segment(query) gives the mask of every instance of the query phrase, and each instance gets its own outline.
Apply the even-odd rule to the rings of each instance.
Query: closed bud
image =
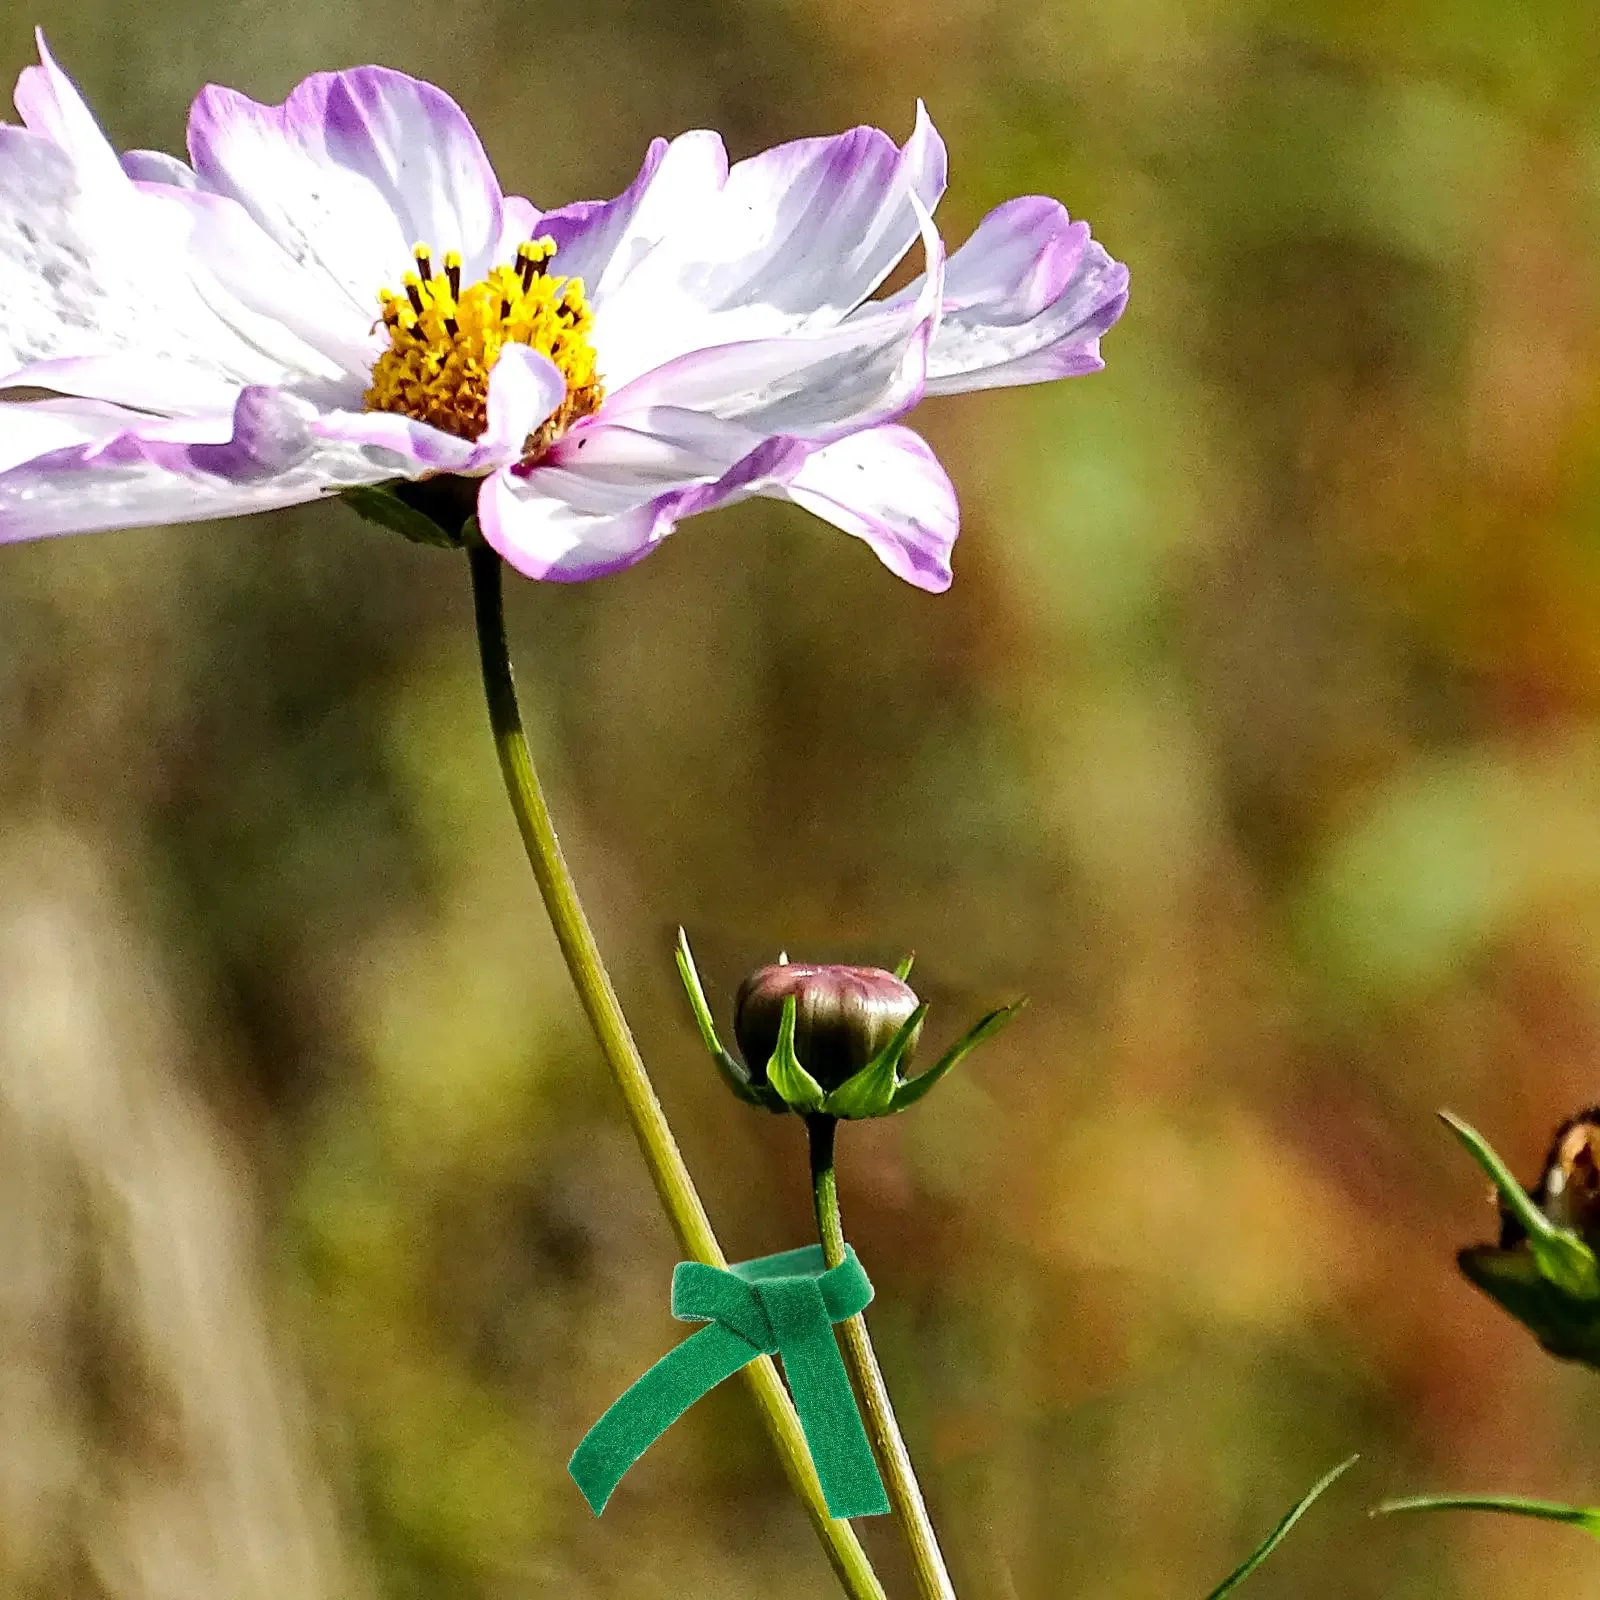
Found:
[[[1593,1249],[1600,1250],[1600,1108],[1594,1108],[1568,1120],[1557,1130],[1536,1188],[1530,1194],[1535,1204],[1553,1224],[1578,1235]],[[1526,1237],[1524,1229],[1502,1200],[1502,1247],[1511,1247]]]
[[[795,1002],[794,1053],[799,1062],[824,1091],[832,1091],[876,1059],[917,1010],[919,1001],[911,987],[893,973],[878,968],[782,962],[757,969],[740,986],[735,1005],[735,1037],[753,1082],[763,1083],[778,1042],[785,1001],[792,997]],[[920,1032],[920,1022],[899,1061],[909,1065]]]
[[[676,961],[701,1038],[725,1083],[742,1101],[773,1111],[851,1120],[899,1113],[921,1100],[975,1048],[1003,1027],[1021,1010],[1021,1000],[990,1012],[951,1045],[934,1065],[911,1079],[902,1075],[915,1053],[926,1009],[905,981],[913,961],[909,955],[895,972],[865,967],[790,963],[784,958],[749,975],[736,996],[735,1031],[743,1063],[722,1046],[684,932],[680,928]]]
[[[1588,1110],[1558,1127],[1536,1185],[1525,1190],[1480,1133],[1447,1112],[1440,1114],[1496,1186],[1501,1223],[1498,1244],[1469,1246],[1458,1253],[1458,1263],[1468,1279],[1530,1330],[1549,1353],[1600,1368],[1600,1142],[1600,1111]]]

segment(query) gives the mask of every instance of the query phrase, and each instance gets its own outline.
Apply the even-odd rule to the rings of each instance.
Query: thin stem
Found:
[[[501,562],[493,551],[480,543],[469,548],[477,630],[488,709],[504,781],[540,893],[583,1007],[620,1093],[659,1198],[683,1253],[697,1261],[724,1267],[726,1261],[646,1071],[579,900],[531,760],[518,707],[504,625]],[[764,1356],[742,1370],[789,1480],[801,1500],[845,1592],[855,1600],[885,1600],[883,1590],[850,1524],[830,1518],[796,1412],[771,1360]]]
[[[956,1600],[954,1591],[921,1490],[895,1416],[863,1315],[857,1315],[840,1325],[844,1356],[860,1396],[867,1429],[882,1469],[888,1496],[908,1545],[919,1594],[926,1600]],[[822,1114],[807,1116],[814,1208],[825,1262],[832,1267],[844,1259],[845,1242],[838,1200],[834,1158],[836,1118]]]

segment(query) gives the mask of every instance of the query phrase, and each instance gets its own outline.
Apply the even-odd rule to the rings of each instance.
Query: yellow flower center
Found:
[[[489,375],[507,344],[523,344],[549,357],[566,379],[566,395],[560,406],[524,443],[523,460],[535,459],[577,420],[597,410],[604,396],[590,339],[592,316],[581,278],[549,277],[547,269],[556,247],[548,237],[521,244],[514,265],[494,267],[485,279],[462,289],[460,255],[449,251],[436,274],[428,247],[415,247],[416,270],[403,276],[403,292],[380,290],[381,313],[390,343],[376,362],[365,401],[367,409],[405,414],[464,439],[476,439],[486,430]]]

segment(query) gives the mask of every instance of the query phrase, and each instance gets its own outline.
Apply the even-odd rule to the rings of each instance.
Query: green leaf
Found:
[[[1577,1507],[1517,1496],[1485,1495],[1430,1495],[1387,1500],[1374,1508],[1373,1515],[1443,1510],[1485,1511],[1552,1521],[1576,1527],[1600,1540],[1600,1508]]]
[[[828,1094],[823,1108],[830,1114],[840,1118],[859,1119],[884,1115],[891,1109],[896,1092],[900,1085],[899,1068],[927,1013],[928,1005],[923,1003],[917,1006],[882,1051],[870,1062]]]
[[[1528,1243],[1542,1276],[1563,1293],[1582,1301],[1600,1301],[1600,1268],[1591,1249],[1574,1233],[1555,1225],[1541,1212],[1492,1147],[1473,1127],[1446,1110],[1438,1113],[1492,1181],[1501,1198],[1528,1236]]]
[[[1299,1500],[1251,1555],[1208,1596],[1206,1600],[1222,1600],[1257,1569],[1277,1547],[1316,1500],[1356,1463],[1360,1457],[1353,1455],[1325,1475]]]
[[[776,1048],[767,1068],[767,1081],[788,1106],[803,1113],[818,1111],[823,1108],[826,1098],[821,1087],[798,1060],[794,1048],[797,1008],[796,997],[791,994],[785,998]]]
[[[340,492],[340,498],[364,519],[401,535],[414,543],[448,549],[460,549],[460,542],[425,514],[406,504],[386,487],[374,486],[354,486]]]
[[[934,1066],[898,1087],[890,1107],[891,1113],[899,1113],[914,1104],[930,1091],[939,1080],[979,1045],[1005,1027],[1027,1004],[1026,999],[1020,999],[986,1015],[945,1053]]]

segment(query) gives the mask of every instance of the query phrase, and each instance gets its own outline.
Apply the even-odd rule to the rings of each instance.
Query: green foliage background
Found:
[[[865,120],[904,134],[921,94],[951,145],[950,238],[1014,192],[1058,194],[1133,271],[1133,301],[1097,378],[930,405],[920,415],[965,504],[955,589],[937,600],[896,584],[860,546],[789,508],[746,506],[690,525],[634,572],[585,587],[515,585],[510,612],[528,709],[565,836],[645,1052],[729,1251],[757,1255],[807,1237],[799,1127],[736,1106],[704,1061],[671,969],[672,928],[687,924],[716,1006],[772,952],[890,962],[915,947],[936,1046],[990,1005],[1028,992],[1026,1015],[912,1116],[846,1130],[841,1169],[849,1229],[877,1284],[879,1346],[966,1600],[1201,1595],[1328,1464],[1359,1448],[1365,1462],[1256,1580],[1256,1596],[1480,1600],[1600,1589],[1593,1553],[1555,1529],[1482,1519],[1366,1523],[1361,1495],[1491,1486],[1589,1503],[1600,1489],[1593,1375],[1561,1369],[1453,1275],[1452,1249],[1493,1229],[1480,1182],[1431,1115],[1447,1102],[1529,1174],[1557,1120],[1600,1097],[1600,19],[1582,0],[944,0],[278,1],[82,0],[68,11],[0,16],[0,62],[25,66],[37,20],[119,144],[179,148],[188,98],[212,79],[276,100],[305,72],[374,58],[444,84],[479,125],[506,187],[547,204],[622,188],[652,134],[715,125],[735,153]],[[681,1331],[666,1316],[672,1247],[542,921],[499,786],[476,682],[464,564],[325,509],[0,552],[0,1036],[1,1276],[0,1424],[0,1592],[29,1597],[817,1596],[830,1581],[737,1390],[702,1405],[593,1521],[562,1468],[584,1426]],[[904,1587],[891,1528],[867,1536]],[[68,1105],[86,1051],[105,1076]],[[226,1328],[202,1308],[230,1283]]]

